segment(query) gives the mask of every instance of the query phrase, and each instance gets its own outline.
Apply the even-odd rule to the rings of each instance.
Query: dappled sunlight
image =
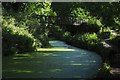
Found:
[[[42,57],[42,56],[46,57],[44,56],[49,56],[54,57],[61,56],[58,54],[54,54],[54,51],[53,53],[51,52],[42,52],[38,53],[39,52],[35,53],[37,55]]]
[[[65,58],[69,58],[71,57],[67,57]]]
[[[75,58],[80,58],[88,55],[84,55],[82,54],[80,55],[75,56]]]
[[[16,61],[10,64],[25,64],[25,62],[28,63],[27,61]],[[36,62],[36,64],[39,63],[39,64],[43,62],[41,61],[28,61],[35,64]]]
[[[80,49],[73,47],[70,46],[66,44],[64,44],[68,46],[69,47],[67,48],[63,48],[66,46],[55,48],[56,47],[50,48],[38,48],[36,52],[23,54],[16,54],[12,57],[8,58],[10,57],[5,58],[4,63],[3,71],[3,75],[7,77],[13,76],[14,77],[29,77],[27,76],[33,77],[37,77],[41,78],[42,77],[46,78],[46,76],[49,77],[55,77],[57,74],[57,77],[70,77],[75,78],[88,77],[96,75],[101,64],[101,61],[98,60],[102,59],[94,53],[81,49]],[[91,69],[92,67],[94,70],[94,71]],[[56,42],[51,42],[54,43]],[[88,74],[91,73],[90,75]],[[10,74],[11,73],[13,74]]]
[[[74,51],[78,51],[79,50],[72,49],[60,48],[38,48],[37,51],[69,51],[67,52],[72,51],[70,52]]]
[[[81,53],[81,54],[85,54],[84,55],[88,53],[82,52]]]
[[[59,55],[51,53],[41,53],[42,56],[59,56]]]
[[[26,57],[33,56],[31,54],[15,54],[16,57]]]
[[[49,41],[50,45],[52,43],[63,43],[64,45],[64,42],[62,41],[55,40],[53,41]]]
[[[2,24],[1,23],[0,33],[2,41],[2,54],[2,75],[4,79],[11,78],[42,78],[79,78],[83,78],[81,79],[87,78],[91,79],[97,76],[97,78],[102,77],[117,77],[115,72],[119,69],[113,69],[112,71],[115,76],[110,74],[111,72],[111,67],[120,67],[119,63],[120,43],[119,44],[120,38],[120,6],[119,2],[115,0],[105,1],[107,3],[99,3],[94,0],[97,3],[92,3],[72,2],[72,0],[69,0],[70,2],[65,3],[61,1],[61,3],[49,1],[41,2],[38,0],[35,2],[32,0],[30,0],[30,3],[24,2],[17,2],[17,0],[7,1],[3,0],[3,3],[0,3],[1,7],[0,11],[2,12],[0,17]],[[120,70],[119,72],[116,74],[120,74]]]
[[[69,65],[77,66],[81,66],[83,64],[78,63],[74,63]]]
[[[19,70],[13,69],[9,70],[2,70],[5,72],[10,72],[14,73],[12,72],[19,73],[32,73],[34,71],[28,70],[23,70],[17,69]]]
[[[10,70],[17,73],[31,73],[33,71],[29,70]]]
[[[96,62],[92,61],[88,61],[78,62],[76,64],[76,61],[72,61],[72,63],[70,60],[71,63],[67,65],[76,66],[82,66],[80,65],[85,66],[96,65],[94,63]]]
[[[69,61],[72,62],[76,62],[74,61]]]
[[[58,72],[62,71],[62,69],[50,69],[50,72]]]
[[[13,59],[24,59],[28,57],[26,57],[13,57]]]
[[[27,53],[23,53],[25,54],[15,54],[13,58],[11,58],[15,60],[20,59],[24,59],[33,58],[33,54]]]
[[[83,64],[87,63],[85,64],[90,63],[96,63],[96,61],[95,60],[91,61],[73,61],[73,60],[69,62],[73,63],[77,63],[75,62]]]

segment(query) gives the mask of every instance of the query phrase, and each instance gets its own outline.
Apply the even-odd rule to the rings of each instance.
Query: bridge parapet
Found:
[[[45,23],[57,25],[80,25],[84,22],[88,21],[88,19],[84,19],[76,17],[70,16],[51,16],[37,15],[33,15],[34,18],[36,18],[40,19],[40,23],[44,23],[43,22]]]

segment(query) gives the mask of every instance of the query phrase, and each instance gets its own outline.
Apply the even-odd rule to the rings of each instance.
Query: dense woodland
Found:
[[[108,2],[98,3],[100,2],[91,3],[85,2],[87,3],[71,2],[62,3],[54,2],[7,2],[3,2],[2,5],[2,34],[3,38],[2,39],[3,44],[2,46],[3,50],[2,54],[6,56],[9,55],[18,54],[22,53],[29,52],[37,51],[37,48],[42,47],[51,47],[48,43],[49,40],[54,39],[60,40],[64,41],[69,44],[80,48],[90,50],[98,53],[103,59],[103,63],[105,63],[102,70],[100,71],[106,72],[110,70],[108,67],[111,66],[111,58],[115,53],[119,53],[119,50],[110,49],[103,45],[101,42],[106,40],[111,44],[120,49],[120,42],[119,44],[120,38],[120,3]],[[44,17],[40,17],[40,16],[44,16],[61,17],[58,21],[54,18],[52,18],[52,21],[58,23],[61,21],[68,23],[66,24],[53,24],[49,22],[49,18],[44,19]],[[78,19],[84,20],[82,21],[81,21],[80,25],[68,24],[70,23],[68,19],[61,20],[65,17],[70,17],[74,18],[74,22],[80,22]],[[114,54],[109,54],[112,50]]]

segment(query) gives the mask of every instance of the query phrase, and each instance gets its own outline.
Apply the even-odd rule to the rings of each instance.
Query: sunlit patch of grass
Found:
[[[38,48],[37,51],[78,51],[74,49],[72,49],[60,48]]]

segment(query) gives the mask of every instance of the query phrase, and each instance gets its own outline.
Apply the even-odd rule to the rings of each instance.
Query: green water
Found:
[[[61,50],[60,48],[61,46],[57,48],[50,48],[50,51],[42,50],[42,52],[38,52],[22,54],[18,54],[14,56],[9,56],[3,57],[3,77],[6,78],[52,78],[50,77],[55,78],[92,78],[96,77],[97,73],[98,73],[98,69],[99,69],[102,63],[102,61],[99,55],[96,54],[96,53],[81,49],[80,49],[70,46],[71,49],[64,47],[63,46]],[[57,42],[57,47],[59,43],[60,42]],[[65,45],[69,47],[69,45],[65,44]],[[59,48],[60,50],[60,51],[58,50]],[[62,44],[61,42],[60,44]],[[59,51],[56,51],[57,50]]]

